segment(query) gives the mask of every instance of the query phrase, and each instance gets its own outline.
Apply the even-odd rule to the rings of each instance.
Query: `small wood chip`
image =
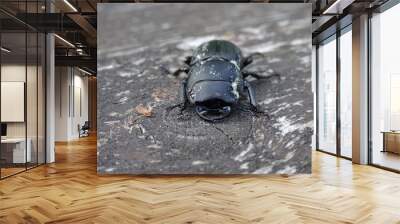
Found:
[[[137,113],[146,117],[151,117],[152,115],[152,110],[153,108],[149,106],[145,106],[142,104],[141,104],[135,107],[136,114]]]

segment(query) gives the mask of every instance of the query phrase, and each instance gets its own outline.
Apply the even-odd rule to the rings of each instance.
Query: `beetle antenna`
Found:
[[[267,117],[267,119],[271,120],[271,116],[268,113],[268,112],[260,110],[259,108],[251,106],[252,105],[248,105],[240,104],[239,107],[240,110],[244,112],[249,112],[253,115],[259,117],[259,116],[263,116]]]
[[[260,57],[264,58],[265,56],[264,54],[257,52],[255,53],[253,53],[246,57],[245,58],[243,64],[242,69],[250,64],[254,61],[254,58],[259,57]]]

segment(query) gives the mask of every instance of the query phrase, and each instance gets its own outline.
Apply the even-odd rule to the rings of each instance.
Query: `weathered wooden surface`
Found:
[[[161,174],[233,174],[254,173],[258,174],[277,173],[307,173],[311,171],[311,146],[313,107],[313,98],[311,88],[311,13],[309,5],[289,4],[176,4],[172,5],[152,4],[99,4],[98,25],[99,40],[98,47],[98,172],[103,173]],[[190,107],[181,116],[176,109],[169,112],[165,109],[177,102],[179,85],[181,80],[167,75],[165,69],[174,70],[180,66],[184,57],[191,54],[193,48],[210,39],[226,39],[240,46],[245,55],[254,52],[263,52],[266,58],[259,60],[248,68],[266,75],[273,69],[281,74],[281,79],[252,80],[260,107],[271,115],[271,119],[238,110],[234,111],[230,117],[221,122],[213,124],[201,120]],[[136,112],[139,104],[152,109],[152,117],[142,116]],[[243,98],[243,104],[247,103],[247,99]]]

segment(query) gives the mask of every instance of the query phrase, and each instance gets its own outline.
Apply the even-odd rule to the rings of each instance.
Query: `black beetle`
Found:
[[[185,67],[179,69],[172,74],[176,76],[183,72],[188,74],[187,79],[183,80],[180,92],[181,103],[177,105],[181,107],[181,111],[185,109],[188,103],[195,106],[196,113],[204,120],[214,122],[222,119],[230,115],[233,106],[237,104],[242,93],[246,90],[249,97],[251,111],[257,112],[257,106],[254,92],[250,84],[245,78],[251,76],[258,78],[265,78],[253,72],[245,71],[242,69],[252,63],[254,56],[263,54],[255,53],[247,57],[243,57],[241,50],[234,44],[228,41],[222,40],[212,40],[202,44],[195,50],[193,55],[185,59]]]

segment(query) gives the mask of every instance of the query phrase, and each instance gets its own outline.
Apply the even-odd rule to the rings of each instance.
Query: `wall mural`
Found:
[[[311,172],[311,141],[313,122],[313,96],[311,82],[311,4],[175,4],[98,4],[98,173],[103,174],[291,174]]]

